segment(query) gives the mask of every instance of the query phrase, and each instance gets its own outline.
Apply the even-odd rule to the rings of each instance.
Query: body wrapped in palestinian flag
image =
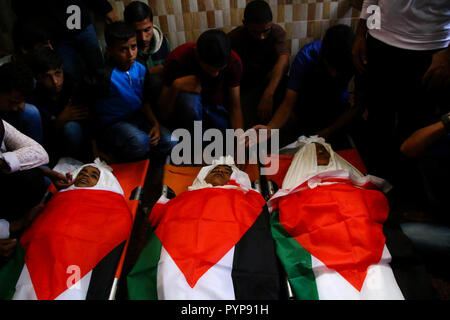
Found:
[[[364,175],[336,153],[332,149],[323,139],[316,137],[300,137],[295,145],[299,148],[284,179],[282,188],[269,200],[268,204],[271,215],[271,230],[276,243],[277,253],[284,267],[293,295],[297,299],[325,299],[340,300],[363,299],[383,299],[387,300],[429,298],[430,287],[425,270],[417,260],[410,244],[398,226],[386,222],[390,213],[389,203],[385,194],[393,187],[384,180],[370,175]]]
[[[22,236],[15,255],[0,271],[0,298],[5,299],[32,300],[65,300],[108,299],[117,265],[123,250],[124,245],[130,234],[132,226],[132,217],[122,193],[88,188],[71,188],[73,189],[56,193],[29,228]]]
[[[270,231],[269,216],[264,198],[257,192],[248,188],[240,188],[239,178],[222,187],[201,186],[182,193],[172,199],[161,198],[151,211],[150,220],[153,231],[134,268],[127,277],[129,299],[210,300],[279,299],[282,291],[278,264]]]
[[[281,191],[270,200],[272,232],[276,243],[278,255],[286,271],[294,296],[298,299],[389,299],[403,299],[403,295],[397,283],[390,265],[391,256],[385,244],[385,237],[383,233],[383,224],[389,215],[389,206],[385,196],[370,179],[353,179],[347,170],[322,173],[309,179],[291,191]]]

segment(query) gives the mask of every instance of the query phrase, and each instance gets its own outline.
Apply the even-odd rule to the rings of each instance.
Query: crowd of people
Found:
[[[429,211],[441,226],[449,226],[445,200],[447,192],[438,185],[449,177],[450,79],[450,4],[447,0],[427,1],[406,1],[366,0],[363,5],[359,24],[355,33],[349,26],[340,24],[330,27],[322,39],[306,44],[296,55],[291,65],[286,31],[274,21],[271,8],[265,0],[248,1],[241,26],[227,33],[217,29],[204,31],[196,41],[173,48],[159,27],[153,24],[152,8],[139,0],[127,5],[120,22],[108,1],[57,0],[15,0],[12,8],[17,18],[13,30],[14,54],[1,58],[0,75],[0,184],[2,191],[2,209],[0,217],[0,230],[9,230],[0,242],[0,259],[7,259],[17,244],[16,238],[31,222],[39,212],[39,204],[50,182],[62,186],[71,185],[71,178],[50,170],[61,157],[71,157],[86,163],[91,162],[99,149],[114,162],[125,163],[154,157],[164,160],[178,142],[172,135],[173,130],[181,128],[193,131],[195,121],[202,121],[203,131],[213,127],[223,132],[227,129],[282,129],[291,126],[292,136],[317,135],[325,139],[336,149],[348,147],[348,135],[352,137],[370,173],[388,180],[404,195],[419,194],[420,185]],[[103,54],[89,14],[90,8],[105,19],[106,49]],[[67,7],[74,4],[81,8],[81,27],[71,30],[66,26]],[[368,28],[369,14],[367,8],[375,3],[381,10],[381,28]],[[448,256],[449,230],[442,232],[447,245],[443,250]],[[411,238],[418,232],[415,225]]]

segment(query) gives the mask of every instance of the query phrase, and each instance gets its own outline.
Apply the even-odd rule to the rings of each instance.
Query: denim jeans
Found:
[[[83,76],[83,67],[85,67],[89,73],[94,73],[94,71],[99,69],[103,66],[104,61],[94,26],[91,24],[74,37],[74,38],[61,41],[56,48],[63,62],[64,71],[71,75],[75,80],[81,80]]]
[[[106,128],[101,136],[101,142],[104,142],[106,148],[121,162],[128,162],[137,161],[150,158],[148,157],[152,154],[160,156],[167,156],[178,141],[171,141],[171,132],[164,127],[160,126],[160,139],[158,145],[153,148],[150,145],[150,138],[148,135],[152,127],[146,120],[138,117],[135,117],[128,121],[120,121]]]
[[[186,129],[193,133],[194,121],[202,121],[202,125],[203,131],[212,128],[218,129],[225,134],[226,129],[230,128],[229,117],[229,113],[227,109],[222,106],[218,105],[207,106],[203,104],[202,99],[200,94],[197,94],[185,92],[181,92],[178,97],[176,103],[176,111],[178,122],[178,127]]]
[[[76,121],[72,121],[65,123],[61,133],[61,149],[65,155],[70,156],[79,160],[82,160],[83,157],[84,145],[86,142],[86,135],[85,128],[83,128],[82,124]]]
[[[41,116],[39,110],[34,105],[30,104],[25,104],[25,108],[23,112],[14,112],[4,115],[3,119],[9,123],[22,133],[27,136],[31,138],[37,142],[42,145],[43,141],[43,132]]]

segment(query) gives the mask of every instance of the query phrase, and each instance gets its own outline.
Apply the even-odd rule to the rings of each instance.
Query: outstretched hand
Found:
[[[245,139],[245,146],[248,147],[254,146],[254,145],[265,141],[270,139],[272,135],[272,130],[269,126],[263,125],[257,125],[252,128],[246,131],[244,135]],[[256,133],[256,142],[255,139],[251,139],[252,133]],[[266,131],[267,134],[262,134],[261,135],[262,131]]]
[[[50,169],[47,175],[58,190],[61,190],[69,187],[74,183],[73,178],[71,174],[70,173],[66,173],[66,175],[64,175],[58,172],[51,170]]]
[[[432,63],[425,74],[423,78],[423,82],[428,91],[435,90],[444,90],[450,87],[450,49],[446,49],[438,52],[433,55]]]

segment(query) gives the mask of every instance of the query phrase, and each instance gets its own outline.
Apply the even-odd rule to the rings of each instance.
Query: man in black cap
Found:
[[[208,30],[201,35],[196,43],[188,43],[180,46],[171,52],[166,61],[163,74],[163,87],[159,102],[161,118],[170,128],[186,128],[192,132],[194,121],[202,121],[203,130],[214,128],[224,131],[230,127],[234,129],[243,128],[243,119],[240,101],[240,85],[242,70],[242,64],[238,55],[231,49],[230,40],[224,32],[219,30]]]

